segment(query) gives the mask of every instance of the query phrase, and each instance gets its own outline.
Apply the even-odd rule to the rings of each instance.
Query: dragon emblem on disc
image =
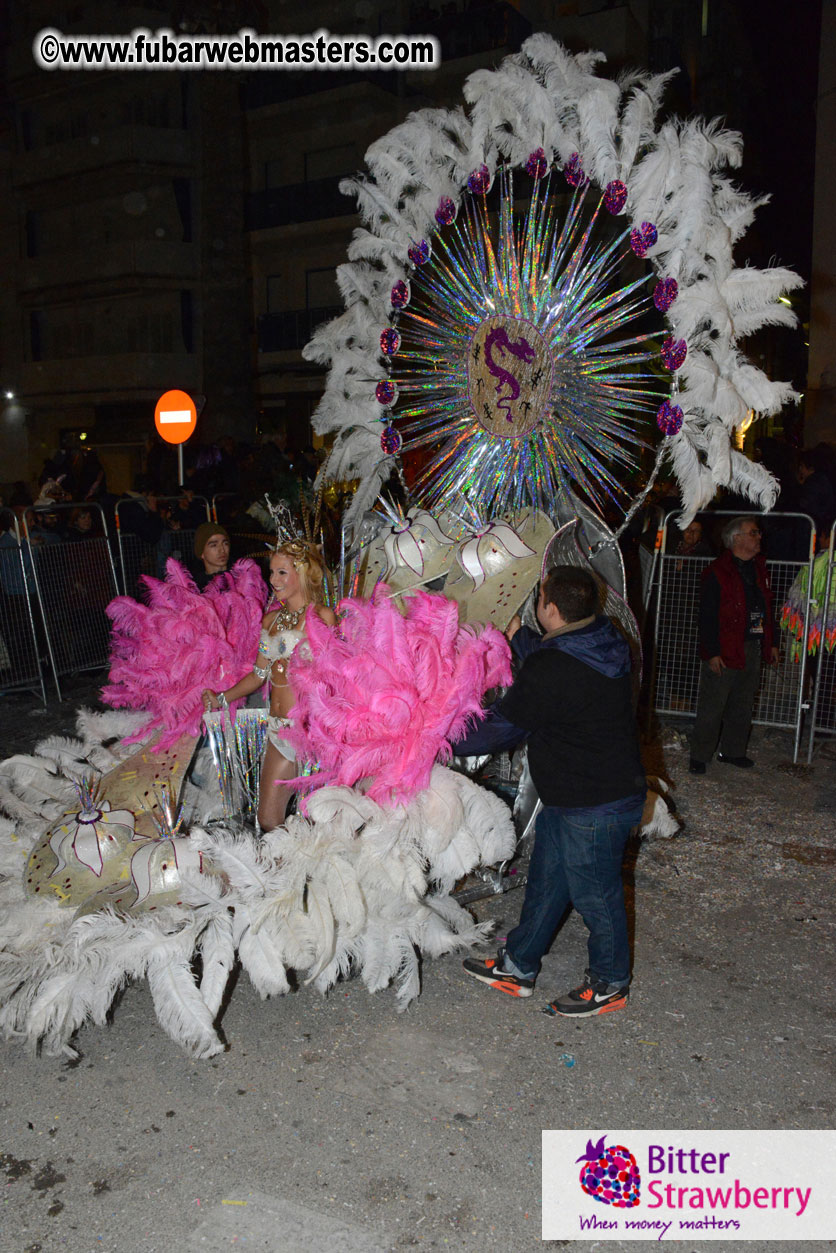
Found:
[[[548,402],[552,385],[553,367],[549,345],[534,325],[525,319],[497,315],[484,320],[479,324],[468,346],[468,386],[472,411],[480,425],[491,435],[505,439],[518,439],[529,433],[537,424]]]

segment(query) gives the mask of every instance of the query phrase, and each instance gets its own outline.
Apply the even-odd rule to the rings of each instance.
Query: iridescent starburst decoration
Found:
[[[526,212],[515,216],[513,180],[509,170],[500,176],[498,214],[491,215],[484,195],[465,195],[458,219],[435,238],[432,261],[413,274],[411,304],[399,317],[404,340],[396,360],[397,409],[405,451],[429,445],[433,451],[415,493],[431,508],[462,490],[488,512],[533,505],[551,511],[572,483],[599,503],[606,495],[620,501],[630,494],[621,481],[636,466],[645,431],[668,387],[652,367],[661,331],[645,272],[631,250],[629,229],[619,229],[589,184],[561,197],[549,178],[535,180]]]

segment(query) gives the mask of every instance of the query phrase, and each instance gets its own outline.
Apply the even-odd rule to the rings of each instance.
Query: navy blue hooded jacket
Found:
[[[533,783],[543,804],[564,808],[596,808],[645,794],[645,782],[632,699],[630,646],[607,618],[601,616],[574,630],[542,638],[525,626],[516,631],[510,645],[523,664],[509,691],[489,709],[487,718],[453,747],[458,756],[508,750],[527,738],[529,763]]]

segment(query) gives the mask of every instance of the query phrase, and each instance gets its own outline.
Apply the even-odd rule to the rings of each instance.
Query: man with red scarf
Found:
[[[702,776],[718,745],[717,761],[741,768],[750,768],[755,763],[745,754],[751,729],[754,700],[759,686],[762,660],[774,665],[779,655],[774,643],[773,601],[766,562],[761,553],[761,532],[757,519],[750,515],[732,518],[721,531],[725,551],[703,573],[699,620],[700,655],[702,660],[696,722],[691,739],[690,772]]]

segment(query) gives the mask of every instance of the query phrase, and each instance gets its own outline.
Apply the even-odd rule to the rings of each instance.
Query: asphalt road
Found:
[[[714,765],[702,780],[687,774],[687,752],[671,729],[647,748],[652,764],[667,769],[686,827],[677,839],[634,848],[627,870],[635,956],[634,984],[627,1011],[579,1022],[550,1018],[539,1011],[548,997],[577,983],[585,965],[584,926],[572,915],[553,946],[532,1000],[505,997],[464,976],[457,956],[424,965],[422,995],[408,1012],[398,1015],[393,992],[371,996],[356,982],[341,984],[326,999],[306,986],[283,998],[262,1002],[242,975],[222,1017],[229,1051],[207,1062],[193,1062],[160,1030],[145,987],[126,988],[107,1028],[84,1029],[77,1063],[29,1056],[13,1041],[0,1046],[5,1071],[0,1100],[0,1167],[5,1174],[0,1239],[2,1253],[216,1251],[241,1248],[281,1253],[423,1249],[525,1251],[541,1246],[541,1129],[577,1129],[581,1141],[598,1128],[697,1129],[830,1128],[834,1126],[833,1047],[836,1017],[832,998],[836,848],[834,745],[818,750],[812,769],[791,766],[791,741],[784,732],[755,731],[751,748],[758,768],[745,772]],[[72,724],[72,702],[39,714],[28,697],[0,698],[0,730],[6,755]],[[501,937],[519,914],[519,892],[475,905]],[[658,1241],[597,1242],[577,1248],[658,1248]],[[70,699],[92,700],[91,686],[80,682]],[[778,1242],[763,1249],[804,1249],[804,1242]]]

